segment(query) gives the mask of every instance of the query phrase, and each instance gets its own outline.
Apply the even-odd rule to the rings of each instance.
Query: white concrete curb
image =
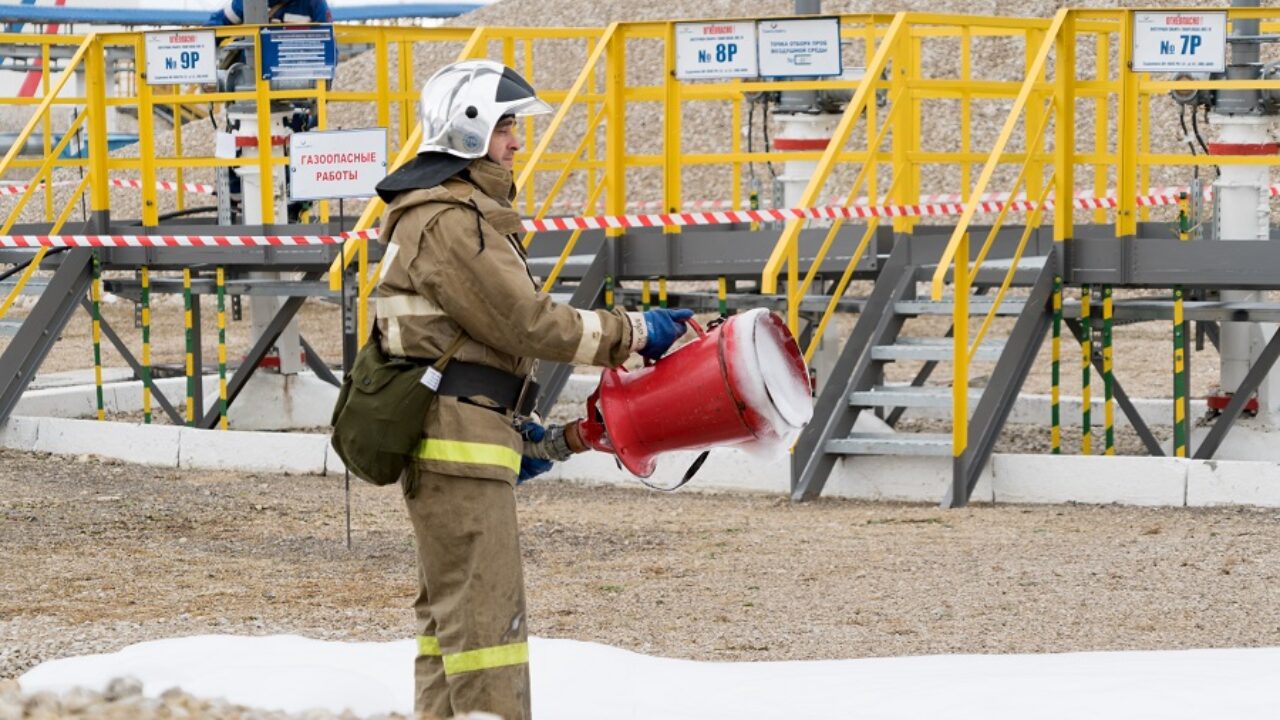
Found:
[[[1082,503],[1188,507],[1239,505],[1280,507],[1280,464],[1270,462],[1195,460],[1168,458],[996,454],[986,468],[971,500],[982,503]],[[173,426],[128,424],[69,419],[14,416],[0,430],[0,447],[65,455],[89,454],[153,466],[313,475],[340,474],[343,469],[323,434],[203,430]],[[951,457],[860,457],[839,461],[823,494],[830,497],[936,503],[942,499],[951,479]],[[689,490],[733,490],[785,495],[789,493],[789,457],[760,458],[736,449],[714,450]],[[548,477],[622,485],[636,485],[639,481],[618,469],[612,456],[587,452],[555,467]],[[651,483],[670,486],[676,482],[698,453],[677,452],[663,455]]]

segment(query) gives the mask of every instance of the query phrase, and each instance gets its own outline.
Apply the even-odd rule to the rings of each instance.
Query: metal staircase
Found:
[[[930,301],[917,294],[917,284],[928,278],[937,266],[912,263],[908,240],[897,244],[885,263],[880,276],[817,401],[813,420],[798,439],[792,458],[792,499],[803,500],[818,497],[839,458],[854,455],[953,455],[953,434],[905,432],[854,432],[856,421],[862,412],[871,411],[894,428],[904,413],[911,408],[950,408],[953,402],[951,385],[927,384],[937,364],[952,361],[952,329],[941,336],[904,336],[903,329],[910,318],[932,315],[951,316],[955,307],[951,301]],[[948,508],[966,505],[1049,327],[1054,262],[1052,255],[1023,259],[1013,284],[1030,288],[1025,298],[1010,299],[997,306],[996,315],[1017,317],[1007,338],[988,338],[973,352],[972,361],[996,363],[989,380],[976,399],[970,394],[967,447],[954,458],[953,483],[942,503]],[[924,362],[909,384],[886,383],[886,365],[900,362]],[[985,286],[979,285],[969,304],[969,316],[984,317],[992,308],[991,300],[984,301]]]

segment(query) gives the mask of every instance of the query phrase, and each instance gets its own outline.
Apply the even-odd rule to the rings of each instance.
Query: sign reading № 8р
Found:
[[[314,200],[370,197],[375,195],[375,185],[387,175],[386,128],[298,133],[290,135],[290,200]]]
[[[1205,12],[1193,13],[1170,11],[1134,12],[1132,70],[1136,72],[1225,72],[1227,16],[1225,12]]]
[[[677,23],[675,27],[676,53],[676,77],[682,79],[745,78],[758,76],[758,67],[756,25],[754,21],[732,22]]]

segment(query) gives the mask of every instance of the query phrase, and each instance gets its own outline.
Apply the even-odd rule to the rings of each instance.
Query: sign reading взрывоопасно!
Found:
[[[756,21],[730,21],[728,22],[677,23],[675,27],[676,53],[676,77],[683,80],[694,79],[744,78],[758,77],[758,61],[756,45]]]
[[[1219,12],[1135,11],[1133,19],[1133,51],[1131,69],[1136,72],[1225,72],[1227,13]]]
[[[375,195],[375,185],[387,175],[386,128],[370,128],[366,129],[296,133],[290,136],[290,175],[289,194],[291,200],[315,200],[370,197]]]

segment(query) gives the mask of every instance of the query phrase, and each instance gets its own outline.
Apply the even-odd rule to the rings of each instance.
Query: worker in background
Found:
[[[268,22],[293,23],[332,23],[332,14],[326,0],[281,0],[275,3],[268,0],[249,0],[253,2],[268,2]],[[212,14],[208,22],[209,25],[237,25],[243,23],[245,17],[244,4],[245,0],[226,0],[224,6]]]
[[[418,627],[414,710],[443,718],[474,711],[494,712],[507,720],[530,718],[527,621],[513,487],[587,447],[575,424],[544,427],[528,416],[537,392],[530,379],[535,359],[598,366],[618,366],[635,352],[657,359],[685,332],[691,310],[651,310],[644,313],[574,309],[537,290],[519,236],[522,220],[514,208],[513,158],[520,145],[516,118],[551,111],[519,73],[493,61],[469,60],[445,67],[425,83],[419,100],[423,137],[417,157],[383,180],[376,189],[386,204],[379,241],[387,242],[376,300],[377,321],[385,353],[420,359],[436,359],[462,338],[425,418],[405,418],[423,424],[424,438],[401,482],[416,538],[419,590],[415,605]]]

